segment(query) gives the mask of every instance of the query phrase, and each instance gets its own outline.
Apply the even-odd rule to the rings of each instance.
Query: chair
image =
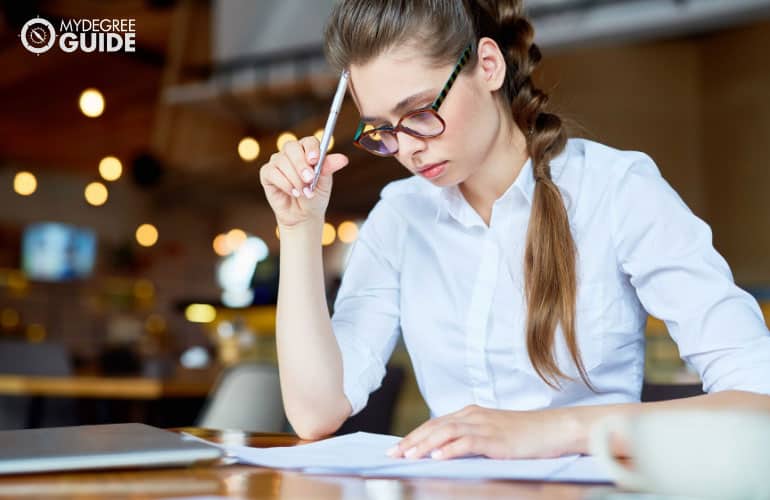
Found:
[[[661,401],[691,397],[704,394],[701,384],[659,384],[644,382],[641,395],[641,401],[646,402]]]
[[[38,376],[67,376],[72,374],[71,360],[67,348],[59,343],[44,343],[36,344],[20,341],[0,340],[0,373],[17,375]],[[50,398],[19,396],[0,396],[0,429],[15,429],[45,426],[72,425],[76,423],[77,417],[74,401],[66,398]]]
[[[229,368],[222,373],[203,408],[196,424],[197,426],[214,429],[234,429],[255,432],[280,432],[284,430],[286,419],[282,403],[278,370],[276,366],[264,364],[242,363]]]
[[[362,411],[346,420],[334,435],[341,435],[361,431],[366,432],[390,434],[397,400],[405,379],[405,371],[403,367],[394,365],[388,365],[381,386],[370,395],[366,406]]]

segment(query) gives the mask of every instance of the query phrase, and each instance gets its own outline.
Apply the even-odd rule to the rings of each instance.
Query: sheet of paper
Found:
[[[606,483],[613,483],[613,480],[592,456],[581,456],[556,473],[551,479],[552,481],[567,482]]]
[[[401,437],[360,432],[303,445],[289,447],[255,448],[240,446],[227,447],[228,454],[237,456],[242,463],[268,467],[297,469],[314,474],[351,474],[369,477],[418,477],[476,479],[503,479],[602,482],[608,479],[590,457],[569,456],[553,459],[519,460],[495,460],[484,458],[468,458],[438,461],[429,459],[413,460],[393,459],[386,456],[385,451],[398,442]]]
[[[395,436],[358,432],[315,442],[308,444],[289,447],[255,448],[242,446],[228,447],[228,453],[237,456],[242,463],[278,468],[287,468],[306,469],[313,468],[355,472],[379,467],[403,464],[403,460],[386,457],[386,450],[395,445],[402,438]],[[418,461],[431,461],[427,459]]]
[[[385,467],[365,471],[361,474],[368,477],[419,477],[465,479],[500,479],[523,480],[544,480],[554,476],[557,472],[576,460],[576,455],[552,459],[512,460],[496,460],[485,458],[470,458],[429,461],[421,463],[406,462],[402,461],[401,465]]]

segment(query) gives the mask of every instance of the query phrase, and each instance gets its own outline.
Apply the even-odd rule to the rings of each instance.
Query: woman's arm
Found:
[[[430,456],[435,459],[447,459],[470,455],[482,455],[497,459],[550,458],[573,454],[587,454],[590,431],[596,422],[611,415],[632,416],[648,411],[700,409],[707,410],[749,410],[770,413],[770,396],[742,391],[725,391],[701,396],[661,402],[619,404],[615,405],[568,407],[535,411],[515,411],[490,409],[472,405],[457,412],[428,421],[410,433],[388,453],[391,457],[419,458]],[[618,448],[616,452],[622,455],[626,454],[624,449]]]
[[[611,415],[632,416],[651,411],[670,410],[748,410],[770,413],[770,396],[745,391],[729,390],[709,394],[673,400],[654,402],[572,407],[567,407],[551,410],[556,421],[560,420],[564,423],[553,427],[564,429],[563,439],[565,444],[564,454],[579,453],[588,453],[588,441],[591,429],[598,421]]]
[[[287,417],[301,438],[314,438],[334,432],[351,412],[351,407],[344,394],[341,354],[334,336],[325,296],[321,243],[321,237],[325,214],[331,192],[332,174],[348,164],[347,158],[338,154],[329,155],[324,164],[322,173],[315,191],[301,194],[320,155],[318,139],[308,137],[289,142],[260,169],[260,178],[268,202],[275,213],[280,233],[280,267],[276,325],[276,339],[282,396]]]
[[[353,410],[344,394],[341,353],[334,335],[327,305],[324,287],[321,241],[323,221],[311,221],[304,224],[280,229],[281,250],[279,288],[276,324],[276,341],[282,393],[286,414],[296,433],[304,439],[315,439],[335,432]]]

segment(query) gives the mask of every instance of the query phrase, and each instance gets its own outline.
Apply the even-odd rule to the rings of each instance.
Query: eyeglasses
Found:
[[[409,112],[401,117],[395,127],[387,125],[376,128],[370,124],[360,122],[353,139],[354,145],[378,156],[389,157],[399,153],[397,133],[402,132],[417,138],[435,138],[444,132],[446,125],[444,121],[438,113],[440,107],[460,72],[470,58],[472,45],[467,45],[457,62],[449,78],[439,94],[431,105]]]

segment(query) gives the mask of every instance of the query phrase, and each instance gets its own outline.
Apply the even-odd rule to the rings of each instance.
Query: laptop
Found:
[[[224,451],[215,445],[206,443],[199,439],[188,435],[180,434],[137,423],[113,424],[0,431],[0,474],[12,474],[122,468],[150,468],[184,466],[213,463],[224,455]]]

